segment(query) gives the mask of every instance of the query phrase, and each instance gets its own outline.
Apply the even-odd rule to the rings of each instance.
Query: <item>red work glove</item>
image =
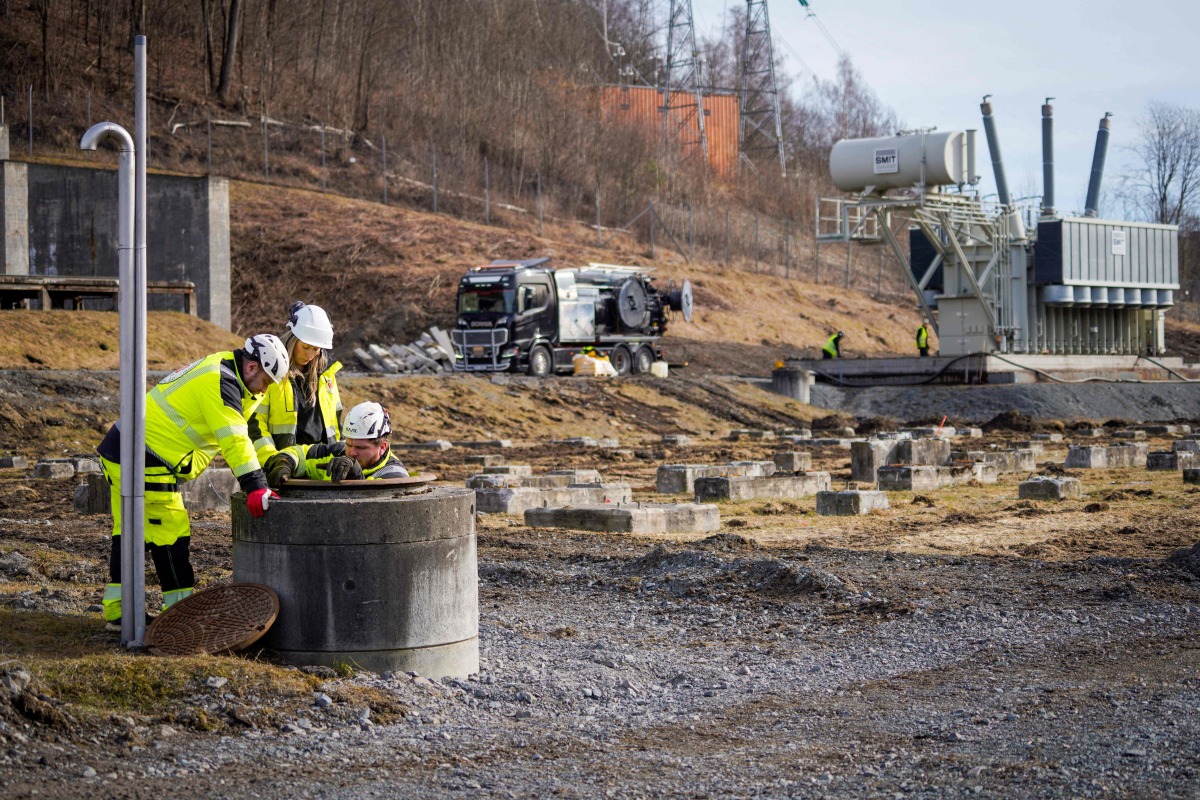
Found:
[[[280,499],[279,495],[267,488],[260,488],[248,494],[246,504],[253,517],[262,517],[268,509],[270,498]]]

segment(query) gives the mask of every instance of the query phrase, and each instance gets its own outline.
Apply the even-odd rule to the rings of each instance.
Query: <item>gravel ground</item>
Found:
[[[312,708],[284,725],[227,737],[139,728],[111,740],[15,743],[0,760],[6,796],[37,796],[390,797],[1195,797],[1200,791],[1200,659],[1197,655],[1200,597],[1195,561],[1099,558],[1058,563],[1028,559],[894,554],[821,548],[763,548],[728,533],[690,544],[656,545],[641,538],[539,533],[497,519],[481,528],[481,673],[462,681],[362,674],[349,681],[383,689],[409,710],[397,725],[373,725],[361,712],[315,696]],[[215,714],[232,698],[217,687],[195,701]]]

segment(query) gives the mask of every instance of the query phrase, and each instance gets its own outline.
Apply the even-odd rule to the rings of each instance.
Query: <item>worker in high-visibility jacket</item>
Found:
[[[929,357],[928,334],[928,330],[923,320],[916,332],[916,345],[919,351],[921,357]]]
[[[290,371],[287,379],[269,387],[261,403],[249,422],[250,433],[260,463],[264,464],[277,452],[297,444],[331,444],[341,439],[340,421],[343,409],[335,376],[342,366],[340,362],[332,361],[327,353],[333,346],[333,330],[328,315],[321,307],[297,301],[290,308],[286,329],[281,339],[288,352]]]
[[[265,465],[268,482],[273,488],[280,488],[287,480],[297,477],[314,480],[330,480],[336,483],[345,480],[380,479],[409,477],[408,471],[391,450],[389,439],[391,431],[389,414],[379,403],[365,402],[353,407],[346,417],[344,430],[347,439],[331,444],[296,445],[276,453]]]
[[[218,453],[222,455],[246,494],[246,504],[254,517],[264,514],[274,493],[270,490],[248,434],[247,422],[268,387],[287,376],[289,356],[278,336],[261,333],[246,340],[242,349],[211,354],[166,376],[146,395],[145,512],[144,537],[163,591],[163,610],[193,593],[195,580],[190,558],[190,525],[179,485],[200,475]],[[102,601],[107,628],[119,630],[121,618],[121,504],[120,421],[115,423],[98,447],[102,471],[110,486],[113,523],[110,576]]]
[[[823,359],[841,358],[840,343],[845,333],[839,330],[828,338],[822,349],[822,355]]]

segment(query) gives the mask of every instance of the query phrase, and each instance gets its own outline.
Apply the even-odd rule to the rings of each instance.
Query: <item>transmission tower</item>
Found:
[[[700,83],[700,69],[702,62],[697,51],[691,0],[670,0],[665,71],[663,79],[663,126],[664,140],[668,147],[673,144],[682,152],[689,155],[698,149],[707,163],[708,151]]]
[[[775,76],[773,48],[767,0],[746,0],[746,25],[743,43],[740,95],[739,160],[756,169],[754,161],[765,157],[778,157],[781,175],[787,176],[783,145],[779,101]]]

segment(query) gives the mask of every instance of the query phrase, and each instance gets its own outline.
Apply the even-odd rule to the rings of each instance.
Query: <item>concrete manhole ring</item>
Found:
[[[278,491],[284,498],[302,496],[312,496],[311,493],[326,494],[348,492],[359,493],[363,492],[374,493],[390,492],[394,494],[417,494],[429,490],[429,484],[437,480],[438,476],[432,473],[422,473],[408,477],[372,480],[351,480],[334,483],[328,480],[290,479]]]
[[[276,593],[270,587],[253,583],[240,583],[213,587],[196,593],[173,605],[154,620],[147,630],[145,642],[151,653],[162,656],[177,656],[230,653],[245,648],[263,636],[278,616],[279,602]]]

